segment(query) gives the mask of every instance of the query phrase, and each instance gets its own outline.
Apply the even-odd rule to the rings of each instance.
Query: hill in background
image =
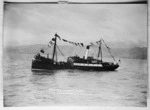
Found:
[[[131,58],[142,59],[146,59],[147,57],[147,47],[136,47],[128,48],[118,47],[120,48],[113,47],[112,49],[111,47],[111,52],[115,57],[122,58]],[[53,50],[53,47],[49,48],[48,49],[47,45],[38,44],[36,45],[21,46],[17,46],[4,48],[4,53],[9,53],[26,54],[34,54],[38,53],[41,49],[44,49],[45,51],[45,53],[49,53],[51,54]],[[60,45],[58,50],[57,48],[57,50],[58,55],[61,55],[61,52],[58,51],[60,49],[66,57],[67,56],[71,56],[76,55],[83,56],[85,52],[85,47],[81,47],[66,45]],[[89,55],[92,56],[96,57],[97,56],[98,48],[99,47],[91,47],[90,52],[89,50]],[[110,57],[110,55],[107,49],[104,46],[103,51],[103,56],[108,57]]]

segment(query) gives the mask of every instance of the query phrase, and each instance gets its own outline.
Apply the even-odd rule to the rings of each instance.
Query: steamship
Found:
[[[88,56],[88,54],[89,50],[92,45],[88,45],[86,46],[86,50],[85,54],[82,58],[76,55],[77,56],[69,56],[66,61],[57,61],[57,53],[56,48],[57,48],[61,51],[58,46],[57,43],[57,38],[60,38],[60,36],[56,34],[55,33],[55,37],[53,39],[54,43],[53,44],[53,53],[52,58],[49,58],[49,56],[45,57],[41,56],[39,52],[37,55],[36,54],[32,60],[32,70],[52,70],[69,69],[74,69],[85,70],[102,71],[112,71],[116,70],[119,66],[119,62],[117,63],[115,63],[115,58],[112,56],[108,46],[106,44],[103,39],[100,39],[98,49],[98,53],[97,58],[92,58],[94,57]],[[102,52],[102,47],[101,49],[102,42],[104,43],[113,59],[114,59],[114,62],[107,62],[103,61]],[[44,50],[41,50],[42,53],[44,53]]]

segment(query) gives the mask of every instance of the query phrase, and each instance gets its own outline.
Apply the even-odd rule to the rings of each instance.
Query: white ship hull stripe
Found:
[[[83,66],[96,67],[102,67],[102,64],[92,64],[80,63],[73,63],[74,66]]]

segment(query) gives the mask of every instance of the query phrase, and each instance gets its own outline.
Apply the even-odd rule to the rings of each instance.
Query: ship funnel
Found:
[[[88,55],[89,47],[91,46],[87,46],[86,49],[85,55],[85,59],[87,59]]]

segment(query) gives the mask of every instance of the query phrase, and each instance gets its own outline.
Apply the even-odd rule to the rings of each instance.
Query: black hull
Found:
[[[72,64],[63,62],[63,63],[58,62],[60,63],[56,63],[49,61],[45,62],[45,61],[36,60],[32,60],[32,70],[35,70],[33,71],[38,70],[36,71],[45,70],[54,70],[69,69],[76,69],[88,71],[92,70],[93,71],[113,71],[119,67],[119,65],[115,65],[107,66],[103,65],[102,67],[86,66],[75,66]]]
[[[62,62],[64,63],[57,63],[49,61],[50,62],[46,61],[48,62],[44,61],[36,60],[32,60],[32,70],[55,70],[64,69],[68,69],[68,67],[67,63]]]
[[[70,69],[75,69],[89,71],[112,71],[116,70],[119,66],[115,66],[111,67],[73,67]]]

